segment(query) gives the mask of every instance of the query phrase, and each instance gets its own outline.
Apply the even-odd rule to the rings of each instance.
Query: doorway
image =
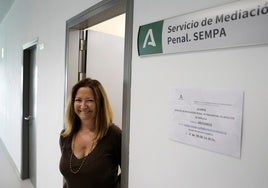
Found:
[[[36,123],[35,119],[36,115],[36,107],[37,85],[37,67],[36,63],[37,47],[37,40],[24,45],[23,48],[23,78],[22,82],[23,86],[22,97],[23,104],[22,115],[22,160],[21,175],[21,179],[30,179],[30,180],[34,187],[36,187]]]
[[[121,176],[121,188],[128,188],[128,173],[129,133],[130,111],[130,99],[131,77],[131,68],[132,46],[133,4],[133,0],[104,0],[74,17],[70,19],[66,22],[66,65],[65,92],[65,105],[72,86],[82,77],[91,77],[105,76],[106,72],[109,72],[110,68],[104,64],[102,66],[102,75],[98,75],[94,73],[95,67],[91,63],[92,61],[90,53],[95,53],[91,51],[86,57],[91,60],[81,65],[80,59],[84,59],[85,53],[84,53],[82,58],[78,55],[81,54],[79,46],[81,46],[81,40],[87,39],[87,34],[84,36],[85,31],[92,27],[123,14],[125,15],[125,19],[124,38],[122,52],[123,50],[122,63],[122,69],[121,86],[121,103],[117,105],[120,109],[121,113],[120,117],[122,129],[122,139]],[[113,85],[108,83],[103,86],[107,88]],[[101,50],[103,51],[101,55],[106,55],[107,50]],[[103,82],[101,77],[97,78],[102,82]],[[90,48],[90,43],[86,45]],[[112,59],[106,62],[112,62]],[[100,67],[100,64],[96,65]],[[109,91],[107,91],[107,92],[109,96]]]

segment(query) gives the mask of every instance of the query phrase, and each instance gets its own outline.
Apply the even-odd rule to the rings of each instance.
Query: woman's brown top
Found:
[[[96,146],[91,153],[89,153],[87,157],[81,168],[77,174],[72,173],[70,169],[70,160],[72,153],[72,146],[71,148],[72,141],[72,137],[60,137],[60,144],[62,155],[60,161],[60,170],[64,177],[65,181],[64,188],[114,188],[117,181],[118,183],[118,168],[121,164],[121,129],[114,125],[111,125],[106,135]],[[82,162],[84,158],[80,159],[76,158],[74,154],[72,157],[72,169],[76,170],[80,167]]]

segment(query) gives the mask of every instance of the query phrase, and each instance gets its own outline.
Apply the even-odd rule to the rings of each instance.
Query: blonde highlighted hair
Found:
[[[66,111],[66,117],[65,128],[61,135],[64,137],[71,136],[78,132],[79,131],[81,122],[79,118],[76,114],[74,108],[74,103],[77,92],[81,87],[88,87],[92,89],[94,96],[96,104],[96,114],[95,125],[97,133],[95,140],[97,142],[103,138],[106,134],[109,128],[113,121],[113,115],[111,107],[106,93],[104,88],[101,83],[97,80],[87,78],[80,81],[72,87],[71,94],[70,94],[68,99],[68,103]]]

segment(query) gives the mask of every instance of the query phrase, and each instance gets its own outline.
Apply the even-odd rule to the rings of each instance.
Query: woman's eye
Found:
[[[75,102],[81,102],[83,100],[79,99],[75,99]]]
[[[83,101],[87,103],[91,103],[94,102],[94,99],[84,99],[86,100],[80,99],[75,99],[75,102],[78,103],[82,103]]]

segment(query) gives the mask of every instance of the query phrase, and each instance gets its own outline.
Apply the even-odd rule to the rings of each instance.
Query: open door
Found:
[[[21,175],[21,179],[30,179],[34,187],[36,187],[36,123],[35,119],[36,115],[36,106],[37,76],[36,56],[37,50],[37,41],[28,44],[24,46],[23,53],[23,93],[22,91],[23,96],[22,129],[22,162]]]
[[[108,45],[98,46],[101,49],[94,48],[94,44],[89,41],[91,36],[97,33],[95,32],[85,34],[92,27],[123,14],[125,15],[125,36],[122,42],[123,46],[122,51],[123,54],[121,58],[122,62],[120,73],[122,76],[120,77],[121,81],[117,83],[121,88],[119,92],[121,92],[120,100],[120,104],[115,104],[120,112],[115,112],[121,115],[117,116],[122,127],[122,142],[121,181],[121,188],[128,188],[128,160],[129,132],[130,110],[130,98],[131,70],[132,46],[133,0],[104,0],[67,21],[66,26],[66,63],[65,96],[65,105],[72,86],[80,79],[84,77],[91,77],[100,80],[104,85],[105,89],[111,87],[114,83],[110,83],[103,81],[105,75],[113,66],[111,57],[108,61],[101,59],[107,63],[102,64],[94,63],[94,58],[100,58],[100,55],[96,56],[91,56],[94,54],[94,50],[102,50],[102,56],[104,56],[108,53],[107,49],[103,49]],[[81,37],[88,40],[86,49],[84,49],[84,42],[81,43]],[[101,69],[102,75],[96,74],[97,67]],[[112,106],[114,101],[110,96],[109,91],[107,91]],[[87,55],[85,61],[81,61],[85,54]],[[81,47],[86,52],[81,53]],[[89,49],[92,45],[94,49]],[[106,64],[110,62],[109,66]],[[80,55],[84,53],[84,55]]]

